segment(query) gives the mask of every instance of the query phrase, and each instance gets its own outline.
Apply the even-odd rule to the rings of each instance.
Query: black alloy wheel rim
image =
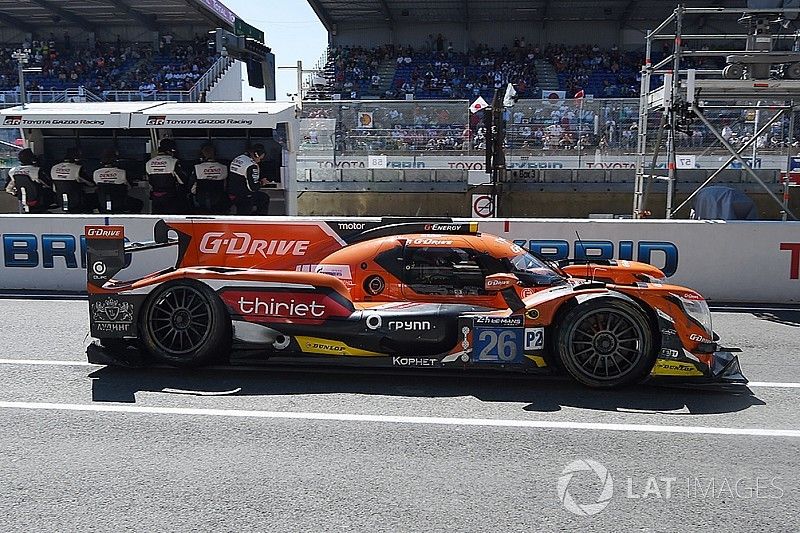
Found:
[[[643,356],[642,350],[644,345],[645,333],[641,325],[631,319],[630,314],[613,309],[600,309],[584,316],[569,329],[568,346],[573,360],[580,372],[596,380],[611,380],[620,378],[632,371]]]
[[[212,325],[212,312],[210,303],[205,295],[195,288],[186,286],[175,286],[162,293],[150,308],[148,314],[148,325],[152,339],[159,348],[172,355],[183,355],[191,353],[199,349],[209,336]]]

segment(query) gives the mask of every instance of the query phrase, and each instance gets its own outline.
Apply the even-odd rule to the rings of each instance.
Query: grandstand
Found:
[[[657,25],[676,7],[672,1],[574,2],[435,1],[424,4],[405,0],[350,3],[331,0],[309,0],[329,33],[329,48],[320,67],[323,75],[313,78],[306,89],[304,113],[309,118],[341,118],[334,131],[337,154],[356,155],[378,150],[401,154],[440,153],[478,156],[485,147],[481,121],[468,113],[465,105],[441,107],[441,100],[471,101],[480,96],[490,102],[495,91],[513,83],[521,101],[508,117],[507,147],[512,155],[577,157],[566,165],[600,163],[612,156],[631,156],[635,153],[639,111],[640,69],[643,62],[644,31]],[[712,153],[722,151],[708,132],[700,127],[677,141],[687,152]],[[714,117],[729,127],[733,145],[749,141],[747,117],[741,114],[717,111]],[[763,153],[780,153],[791,142],[784,125],[778,125],[759,146]],[[694,21],[689,31],[722,27],[731,20],[708,17]],[[720,58],[697,60],[698,68],[722,68]],[[345,103],[356,100],[415,101],[420,103],[387,104]],[[371,128],[363,128],[355,117],[359,111],[371,113]],[[652,54],[657,59],[670,52],[668,45]],[[576,94],[586,95],[586,102],[573,99]],[[659,117],[653,117],[652,129],[657,127]],[[622,167],[632,166],[630,159]]]
[[[631,97],[638,93],[637,74],[643,58],[643,32],[657,25],[675,6],[675,2],[662,0],[618,2],[540,1],[525,2],[468,0],[427,2],[377,0],[355,3],[332,0],[308,0],[329,32],[330,47],[321,66],[326,83],[310,87],[306,97],[310,99],[338,98],[343,99],[440,99],[490,97],[496,89],[511,81],[523,98],[541,98],[555,92],[570,97],[582,90],[588,95],[609,98]],[[687,2],[700,5],[704,2]]]
[[[241,100],[242,62],[233,59],[234,54],[219,54],[208,33],[218,28],[240,35],[263,39],[263,35],[243,21],[221,2],[214,0],[75,0],[60,2],[41,0],[19,2],[0,0],[0,102],[17,103],[21,98],[15,53],[19,49],[30,50],[29,72],[26,76],[27,99],[32,102],[149,100],[199,101],[204,100]],[[274,100],[274,72],[263,71],[267,92]],[[270,61],[260,58],[265,65]]]
[[[505,114],[507,167],[505,204],[525,206],[519,214],[563,216],[567,207],[551,200],[558,195],[604,198],[582,212],[627,212],[639,157],[641,69],[644,62],[646,35],[676,9],[676,0],[576,1],[433,0],[425,3],[409,0],[308,0],[328,32],[329,45],[317,66],[319,72],[305,81],[301,126],[300,188],[309,191],[357,190],[365,203],[379,191],[432,191],[442,193],[470,192],[470,186],[486,182],[484,159],[486,144],[482,113],[471,114],[467,106],[479,96],[490,102],[496,92],[513,83],[520,100]],[[770,121],[775,113],[765,108],[757,113],[717,106],[706,113],[733,147],[748,146],[747,154],[760,176],[775,192],[781,189],[781,172],[800,146],[798,130],[786,116],[778,120],[750,147],[756,127]],[[675,148],[693,156],[694,168],[680,171],[678,197],[705,181],[725,159],[726,150],[704,124],[695,124],[688,130],[675,132]],[[717,37],[744,33],[735,13],[747,4],[742,0],[712,2],[717,8],[734,8],[733,14],[709,13],[685,19],[684,34],[713,35],[714,40],[691,38],[693,48],[740,50],[744,42]],[[759,196],[752,179],[737,161],[715,175],[717,180]],[[684,58],[684,67],[720,73],[725,61],[719,55]],[[663,40],[650,51],[654,64],[672,53],[673,41]],[[661,129],[659,113],[650,113],[646,125],[653,146]],[[387,157],[387,169],[370,169],[368,163],[376,153]],[[665,174],[667,164],[662,150],[652,174]],[[686,7],[708,7],[708,0],[682,1]],[[798,46],[792,39],[782,39],[776,47]],[[465,201],[454,195],[452,213]],[[663,79],[653,76],[650,87],[657,88]],[[661,183],[655,185],[656,196],[666,194]],[[376,196],[375,206],[386,205]],[[763,211],[775,217],[771,206]]]

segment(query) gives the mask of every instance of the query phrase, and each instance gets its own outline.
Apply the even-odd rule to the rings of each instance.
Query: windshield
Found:
[[[546,264],[538,259],[530,253],[525,252],[511,258],[509,258],[515,270],[522,271],[532,271],[536,269],[542,269],[551,270]]]
[[[515,273],[524,282],[535,285],[551,285],[560,283],[564,278],[552,268],[547,263],[528,252],[524,252],[515,256],[508,258],[511,268],[511,272]]]

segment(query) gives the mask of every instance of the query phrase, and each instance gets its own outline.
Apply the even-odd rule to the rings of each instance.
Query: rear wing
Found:
[[[125,243],[124,226],[116,225],[112,226],[86,226],[85,230],[87,261],[87,289],[90,294],[97,292],[125,266]]]
[[[86,243],[87,265],[87,289],[89,293],[97,292],[121,270],[128,265],[128,254],[174,246],[185,249],[189,241],[189,236],[171,228],[162,219],[155,223],[153,233],[155,238],[151,241],[133,242],[127,242],[124,226],[120,225],[98,226],[85,226],[84,235]],[[179,255],[178,264],[183,259]],[[176,235],[171,238],[170,232]]]

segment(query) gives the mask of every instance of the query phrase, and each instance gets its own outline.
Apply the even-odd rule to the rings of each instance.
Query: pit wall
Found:
[[[800,304],[800,223],[763,222],[589,220],[571,219],[494,219],[478,221],[480,231],[498,235],[555,258],[580,256],[642,260],[664,269],[668,275],[668,282],[693,287],[713,302],[784,304]],[[0,291],[7,293],[80,293],[85,291],[86,280],[85,247],[82,237],[84,226],[92,224],[123,224],[130,241],[153,240],[153,228],[159,217],[151,216],[121,217],[83,216],[0,216],[3,264],[0,280]],[[173,247],[135,254],[130,266],[120,273],[119,279],[130,279],[174,265],[176,252]],[[226,217],[233,225],[242,218]],[[268,219],[279,222],[291,219],[275,217]],[[347,219],[356,223],[365,219]]]
[[[469,217],[472,213],[471,205],[474,193],[489,194],[489,188],[473,188],[467,192],[409,192],[343,191],[326,192],[306,191],[298,197],[298,212],[304,216],[336,216],[343,213],[364,217],[375,216],[438,216]],[[611,188],[598,187],[586,192],[583,187],[572,187],[567,184],[557,191],[544,187],[501,194],[499,215],[504,217],[527,218],[587,218],[593,214],[631,215],[633,195],[631,191],[620,192]],[[757,185],[742,189],[755,203],[761,220],[781,220],[781,209],[767,193]],[[648,208],[654,218],[665,218],[666,193],[655,190],[649,194]],[[790,209],[796,214],[800,214],[800,187],[792,187],[790,198]],[[676,193],[673,206],[677,207],[688,197],[690,190]],[[674,218],[689,218],[690,209],[687,205]]]

